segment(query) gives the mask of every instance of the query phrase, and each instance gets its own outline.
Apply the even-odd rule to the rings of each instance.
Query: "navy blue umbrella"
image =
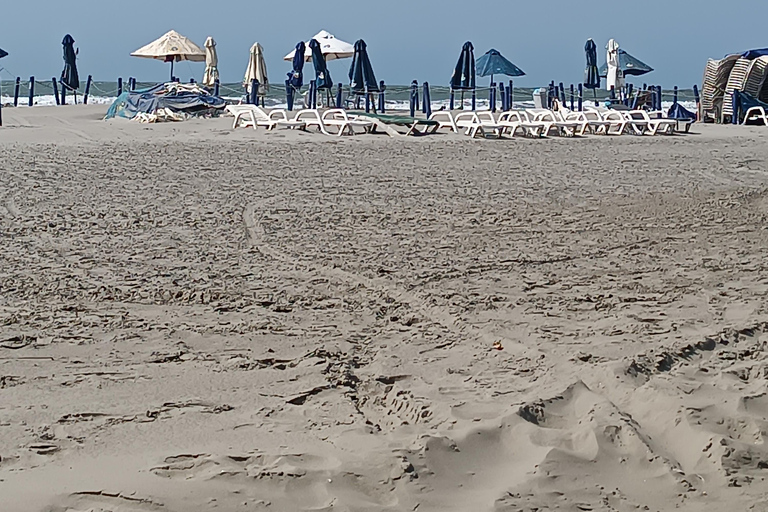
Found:
[[[597,50],[595,42],[591,39],[588,39],[585,46],[586,60],[586,68],[585,70],[583,86],[588,89],[596,89],[600,87],[600,76],[597,64]]]
[[[619,48],[618,52],[619,70],[626,76],[631,75],[640,76],[653,71],[653,68],[627,53],[627,52]],[[603,77],[607,77],[608,67],[606,62],[599,70],[599,76]]]
[[[376,79],[367,51],[367,44],[361,39],[354,44],[354,51],[353,60],[349,71],[350,87],[353,92],[361,93],[364,92],[379,92],[379,85]]]
[[[293,70],[287,74],[291,86],[296,89],[300,89],[303,85],[303,70],[305,54],[305,43],[302,41],[297,44],[292,62]]]
[[[60,80],[62,84],[72,90],[78,90],[80,85],[76,62],[76,56],[77,54],[74,48],[74,44],[75,42],[71,35],[67,34],[62,41],[63,49],[63,58],[65,63]]]
[[[493,74],[499,74],[514,77],[526,75],[523,71],[514,64],[501,55],[499,51],[492,49],[476,60],[476,74],[481,77],[490,76],[493,84]]]
[[[317,40],[313,39],[309,43],[312,55],[312,60],[315,72],[316,80],[316,86],[318,90],[329,89],[333,87],[333,82],[327,67],[324,55],[322,53],[320,44]]]
[[[476,80],[476,72],[474,55],[473,50],[473,46],[471,42],[466,42],[463,46],[460,56],[450,81],[451,88],[455,90],[469,90],[475,88]]]
[[[0,58],[2,58],[8,55],[9,54],[5,51],[1,49],[0,50]]]

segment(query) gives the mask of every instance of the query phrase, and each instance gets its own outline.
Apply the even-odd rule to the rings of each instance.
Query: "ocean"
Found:
[[[114,81],[96,81],[92,83],[88,104],[111,104],[118,94],[118,84]],[[410,85],[387,85],[385,96],[385,105],[388,110],[409,110]],[[36,81],[33,102],[37,106],[51,106],[56,104],[51,81]],[[432,109],[436,110],[449,105],[450,89],[444,86],[430,86]],[[272,108],[286,108],[285,87],[272,85],[265,99],[266,106]],[[220,87],[221,96],[231,101],[236,101],[244,98],[244,90],[241,83],[223,83]],[[513,102],[516,107],[527,107],[533,105],[532,95],[534,88],[514,88]],[[14,104],[15,81],[3,80],[0,84],[0,101],[5,106]],[[678,101],[689,110],[696,110],[693,89],[683,89],[678,92]],[[478,88],[476,105],[478,109],[487,109],[489,105],[489,91],[487,87]],[[18,106],[28,106],[29,82],[24,80],[20,82]],[[667,108],[673,103],[673,90],[664,90],[662,96],[662,107]],[[589,104],[593,102],[593,92],[584,90],[584,102]],[[464,93],[464,108],[471,108],[471,93]],[[608,92],[604,90],[597,90],[595,96],[599,99],[608,98]],[[151,87],[156,83],[137,82],[137,89]],[[570,92],[566,88],[566,104],[570,106]],[[67,103],[71,104],[74,100],[73,95],[67,94]],[[460,96],[457,92],[455,103],[456,108],[460,105]],[[82,91],[77,96],[78,103],[82,102]],[[422,90],[419,86],[419,95],[421,100]],[[127,91],[127,79],[123,86]],[[81,81],[83,91],[86,84]],[[500,98],[497,100],[500,106]]]

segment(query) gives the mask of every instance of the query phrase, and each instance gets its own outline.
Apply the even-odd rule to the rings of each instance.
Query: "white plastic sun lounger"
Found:
[[[491,112],[462,112],[453,117],[455,124],[458,129],[463,129],[465,134],[473,138],[480,134],[484,136],[489,133],[493,133],[497,137],[501,137],[502,128],[496,121]]]
[[[607,134],[610,128],[617,123],[603,119],[599,112],[591,110],[580,111],[576,111],[570,112],[565,116],[565,120],[570,121],[578,121],[584,124],[581,134],[585,133],[588,129],[593,134]],[[625,124],[622,119],[621,127],[622,131]]]
[[[760,106],[749,107],[744,116],[744,120],[742,124],[745,124],[749,121],[754,121],[758,120],[763,122],[768,127],[768,115],[764,107]]]
[[[241,105],[227,105],[226,110],[234,116],[233,129],[239,126],[258,128],[259,127],[264,127],[268,130],[272,130],[277,126],[283,126],[303,129],[305,124],[289,121],[285,110],[277,109],[268,113],[260,107],[252,104],[243,104]]]
[[[549,135],[550,131],[554,128],[556,129],[556,133],[562,136],[572,137],[577,134],[577,130],[581,129],[585,125],[581,122],[577,121],[565,121],[555,111],[540,109],[529,111],[533,113],[533,121],[544,122],[549,123],[549,127],[545,130],[544,135]]]
[[[652,119],[645,110],[634,110],[624,113],[624,114],[630,125],[640,135],[644,134],[655,135],[661,130],[661,133],[668,134],[674,133],[674,127],[677,125],[675,120],[660,118]]]
[[[508,132],[513,136],[517,135],[518,129],[525,136],[539,138],[543,136],[544,129],[549,127],[549,123],[537,122],[531,122],[524,111],[514,110],[501,113],[497,122],[502,130],[502,134]]]
[[[353,135],[356,133],[353,128],[361,128],[367,131],[373,126],[372,122],[356,120],[347,115],[346,111],[342,109],[330,109],[321,114],[317,109],[305,109],[297,112],[293,120],[295,122],[302,122],[306,124],[307,128],[312,127],[316,127],[322,134],[340,136],[346,132]],[[330,127],[334,127],[337,131],[329,130]]]
[[[443,128],[449,128],[453,133],[458,133],[458,128],[456,125],[453,114],[447,110],[442,111],[438,111],[434,112],[430,115],[429,120],[438,122],[438,125],[435,131],[437,131]]]

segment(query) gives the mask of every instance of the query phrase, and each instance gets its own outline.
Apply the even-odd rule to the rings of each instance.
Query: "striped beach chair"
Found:
[[[733,107],[731,99],[734,90],[744,91],[747,81],[748,76],[752,68],[756,61],[742,58],[738,58],[732,69],[725,87],[720,119],[721,124],[725,122],[727,118],[731,118],[733,114]]]
[[[729,77],[734,65],[739,58],[739,55],[730,55],[720,60],[708,60],[706,67],[702,85],[701,106],[701,111],[702,120],[710,119],[716,121],[720,120],[725,88]]]

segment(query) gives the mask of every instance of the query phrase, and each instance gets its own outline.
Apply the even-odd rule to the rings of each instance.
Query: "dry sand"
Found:
[[[5,109],[0,142],[0,505],[2,511],[110,512],[281,511],[740,511],[768,509],[768,352],[768,259],[768,129],[698,126],[690,136],[490,141],[440,135],[405,141],[373,136],[337,139],[293,132],[230,131],[226,119],[151,126],[97,120],[104,107]]]

